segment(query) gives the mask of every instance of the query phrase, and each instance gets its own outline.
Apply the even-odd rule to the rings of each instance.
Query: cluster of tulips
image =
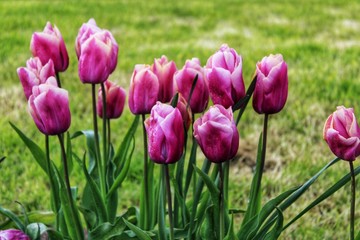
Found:
[[[49,178],[51,190],[51,207],[54,213],[54,221],[50,223],[25,223],[11,212],[0,207],[0,212],[11,219],[18,229],[0,230],[0,239],[35,239],[44,234],[51,239],[183,239],[277,239],[282,231],[313,207],[336,191],[325,192],[325,198],[319,199],[284,226],[282,213],[305,192],[321,173],[340,159],[350,162],[351,177],[346,175],[339,188],[352,179],[352,196],[350,237],[354,239],[355,176],[360,171],[351,164],[360,153],[360,130],[352,108],[339,107],[329,117],[324,126],[324,138],[332,151],[337,157],[299,188],[287,191],[261,207],[261,182],[266,152],[268,117],[281,111],[286,103],[288,92],[288,82],[287,65],[281,54],[267,56],[257,63],[253,80],[246,90],[242,70],[242,58],[234,49],[225,44],[208,59],[204,68],[197,58],[187,60],[181,70],[165,56],[154,60],[152,65],[139,64],[135,66],[131,79],[128,95],[128,105],[135,118],[117,152],[111,142],[110,119],[119,118],[123,111],[127,92],[109,79],[116,67],[118,58],[118,45],[111,32],[97,26],[95,20],[91,19],[81,26],[74,44],[78,61],[78,74],[82,83],[92,85],[93,130],[79,131],[70,136],[67,132],[71,123],[68,91],[61,87],[60,73],[67,69],[69,62],[66,46],[58,28],[48,23],[43,32],[33,33],[30,46],[33,57],[28,60],[25,67],[18,68],[17,72],[28,101],[28,109],[37,127],[45,135],[45,152],[16,127],[12,125]],[[229,211],[228,186],[229,162],[236,155],[239,145],[239,132],[237,126],[251,97],[254,111],[264,116],[264,128],[260,136],[256,168],[252,182],[248,205],[241,225],[236,232],[231,215],[236,211]],[[134,134],[141,115],[144,137],[144,171],[140,204],[139,208],[130,207],[123,215],[117,217],[118,189],[124,180],[129,169],[131,157],[135,147]],[[76,203],[77,195],[70,183],[71,160],[76,159],[84,171],[86,184],[80,204]],[[61,167],[56,166],[51,159],[49,148],[49,137],[57,135],[61,149]],[[88,151],[80,158],[71,147],[71,141],[80,136],[86,136]],[[201,169],[196,166],[201,162],[195,158],[198,145],[206,158]],[[186,155],[189,128],[192,126],[192,147],[190,153]],[[157,182],[154,178],[154,162],[161,166],[161,176]],[[99,136],[98,117],[102,119],[102,137]],[[191,200],[188,194],[189,189],[193,189]],[[208,109],[209,97],[213,104]],[[209,191],[203,190],[205,184]],[[96,95],[96,86],[100,87]],[[196,114],[202,114],[196,120]],[[168,212],[168,221],[164,220]]]

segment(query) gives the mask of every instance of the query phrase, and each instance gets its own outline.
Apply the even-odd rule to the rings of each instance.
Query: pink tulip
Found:
[[[195,121],[194,126],[194,136],[203,152],[206,157],[211,161],[215,163],[220,163],[232,159],[236,154],[238,149],[239,143],[239,134],[236,126],[233,119],[233,113],[231,109],[232,108],[226,109],[221,105],[214,105],[200,118]]]
[[[123,111],[126,97],[126,93],[124,89],[116,84],[108,80],[106,80],[104,86],[105,84],[106,102],[106,118],[108,119],[112,119],[119,118],[121,115]],[[98,115],[102,118],[103,114],[103,104],[102,91],[100,87],[98,94],[97,111]]]
[[[230,48],[224,43],[218,51],[208,59],[206,66],[206,73],[210,96],[214,104],[218,104],[223,105],[226,109],[232,106],[245,96],[245,88],[242,73],[242,58],[237,53],[234,49]]]
[[[134,114],[145,114],[150,113],[151,109],[156,103],[158,97],[159,87],[159,81],[157,77],[151,70],[150,66],[146,65],[136,65],[131,79],[129,91],[129,99],[128,101],[130,110]]]
[[[145,122],[146,131],[148,136],[148,150],[150,158],[153,161],[160,164],[169,164],[174,163],[180,159],[183,153],[185,139],[184,134],[183,120],[180,112],[178,108],[174,108],[171,106],[158,102],[151,110],[151,115]]]
[[[200,64],[199,59],[195,58],[187,60],[184,67],[180,70],[175,73],[174,77],[177,87],[177,91],[181,93],[187,101],[189,98],[190,92],[196,75],[198,75],[198,79],[196,84],[192,95],[190,101],[190,106],[193,113],[198,113],[203,112],[206,108],[208,103],[209,97],[209,93],[207,85],[205,81],[204,71]]]
[[[29,99],[30,95],[32,94],[32,90],[33,86],[37,86],[41,84],[46,82],[47,79],[51,76],[55,76],[55,72],[53,63],[51,59],[44,65],[43,65],[38,57],[34,57],[36,58],[31,58],[27,61],[26,66],[27,67],[21,67],[17,69],[17,73],[21,82],[23,87],[24,93],[27,99]]]
[[[351,161],[355,160],[356,157],[360,155],[360,129],[355,116],[352,108],[346,108],[343,106],[339,106],[336,111],[331,114],[326,121],[324,127],[323,132],[323,136],[329,147],[334,154],[338,157],[344,160]]]
[[[68,67],[69,59],[66,47],[63,39],[61,34],[59,30],[54,24],[54,28],[49,21],[42,32],[35,32],[32,36],[30,47],[32,53],[34,57],[39,57],[39,58],[44,66],[50,59],[53,61],[55,70],[57,72],[61,72],[65,71]]]
[[[28,108],[31,115],[35,123],[38,128],[43,134],[50,135],[55,135],[63,133],[70,127],[71,119],[69,105],[68,92],[64,89],[57,87],[56,79],[54,77],[50,77],[45,84],[41,84],[33,87],[32,94],[28,101]]]
[[[174,94],[174,91],[173,76],[177,69],[176,64],[172,61],[169,62],[166,56],[163,55],[160,59],[156,59],[154,60],[154,64],[152,66],[152,70],[159,80],[159,89],[158,100],[164,103],[170,101]]]
[[[192,113],[190,107],[189,107],[187,102],[180,92],[178,96],[178,101],[176,107],[177,108],[178,108],[182,116],[183,121],[186,131],[189,129],[190,125],[192,122]],[[172,99],[171,102],[173,101]]]
[[[95,20],[92,17],[88,22],[83,24],[79,30],[75,43],[75,48],[78,59],[79,58],[81,53],[81,45],[92,35],[96,33],[101,31],[101,30],[96,24]]]
[[[30,240],[30,237],[25,234],[25,233],[20,230],[14,229],[8,229],[6,230],[0,230],[0,240]]]
[[[287,65],[280,53],[275,55],[271,55],[262,59],[262,61],[257,63],[256,70],[257,78],[255,88],[253,95],[253,107],[256,112],[260,114],[264,113],[267,114],[273,114],[281,111],[285,104],[287,99],[288,91],[288,84]]]
[[[117,62],[118,50],[118,46],[112,40],[112,36],[110,32],[106,31],[102,31],[94,34],[89,37],[81,46],[78,70],[80,79],[83,83],[87,83],[96,84],[106,81],[109,76],[115,69]]]

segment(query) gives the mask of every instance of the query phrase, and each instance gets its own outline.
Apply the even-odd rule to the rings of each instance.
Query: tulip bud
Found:
[[[232,108],[226,109],[221,105],[214,105],[200,118],[195,121],[194,126],[194,136],[203,152],[206,157],[211,161],[215,163],[220,163],[232,159],[236,155],[239,145],[239,134],[237,128],[233,119],[233,113],[231,109]]]
[[[118,51],[118,47],[111,34],[109,31],[102,31],[94,34],[89,37],[85,42],[81,44],[78,70],[80,79],[84,83],[89,83],[94,84],[101,83],[107,80],[110,74],[114,71],[117,64]]]
[[[198,78],[193,92],[190,101],[190,106],[193,113],[198,113],[202,112],[206,109],[208,102],[209,97],[209,93],[207,85],[205,81],[204,71],[202,67],[200,66],[200,62],[198,58],[194,58],[186,61],[185,66],[174,74],[174,80],[177,86],[177,91],[183,95],[186,100],[190,99],[189,98],[190,92],[195,78],[198,74]]]
[[[106,80],[104,85],[106,96],[106,118],[108,119],[112,119],[119,118],[121,115],[123,111],[126,97],[126,93],[124,89],[116,84],[108,80]],[[100,88],[98,92],[97,112],[100,118],[104,117],[103,116],[103,106],[102,93],[102,89]]]
[[[356,157],[360,155],[360,129],[355,116],[352,108],[346,108],[343,106],[339,106],[336,111],[331,114],[326,121],[324,127],[323,131],[323,135],[324,139],[327,143],[332,152],[338,157],[344,160],[351,161],[355,160]]]
[[[32,36],[30,47],[32,53],[34,57],[39,57],[39,58],[44,66],[50,59],[53,61],[55,70],[57,72],[61,72],[65,71],[68,67],[69,59],[66,47],[63,39],[61,34],[59,30],[56,26],[52,27],[51,23],[48,21],[43,31],[44,32],[35,32]]]
[[[173,107],[169,105],[158,102],[151,110],[151,114],[149,118],[145,120],[145,124],[146,130],[148,137],[148,150],[150,158],[153,161],[160,164],[169,164],[177,162],[181,157],[183,153],[185,138],[183,123],[183,120],[179,109]]]
[[[273,114],[281,111],[285,104],[287,99],[288,91],[288,84],[287,65],[280,53],[275,55],[271,55],[262,59],[262,61],[257,63],[256,70],[257,78],[255,88],[253,95],[253,107],[256,112],[260,114],[264,113],[267,114]]]
[[[169,62],[166,56],[163,55],[160,59],[156,59],[154,60],[154,64],[152,66],[152,70],[157,77],[158,77],[159,83],[159,89],[158,100],[164,103],[170,101],[174,94],[173,77],[177,69],[176,64],[172,61]]]
[[[214,104],[218,104],[223,105],[226,109],[232,106],[245,96],[245,88],[242,73],[242,59],[233,48],[229,48],[227,44],[223,44],[218,52],[217,52],[208,59],[206,66],[206,72],[207,80],[210,96]]]
[[[25,233],[20,230],[14,229],[8,229],[6,230],[0,230],[0,240],[30,240],[30,237],[25,234]]]
[[[17,73],[21,82],[23,87],[24,93],[27,99],[29,99],[30,95],[32,94],[32,90],[33,86],[37,86],[43,83],[45,83],[48,78],[52,76],[55,76],[55,72],[53,63],[51,59],[44,65],[43,65],[38,57],[34,57],[36,58],[31,58],[27,61],[26,66],[27,67],[21,67],[17,69]]]
[[[79,30],[78,34],[76,38],[75,44],[75,48],[78,59],[79,59],[81,51],[81,45],[92,35],[96,33],[101,31],[101,30],[96,24],[95,20],[92,17],[88,22],[83,24]]]
[[[63,133],[70,127],[71,119],[68,96],[68,92],[64,89],[57,87],[56,79],[54,77],[50,77],[45,84],[41,84],[33,87],[32,94],[28,101],[28,109],[35,123],[38,128],[43,134],[50,135],[55,135]]]
[[[188,108],[188,104],[184,97],[179,92],[178,97],[178,101],[176,107],[177,108],[178,108],[182,116],[183,121],[186,131],[188,130],[192,121],[192,113],[189,105],[189,107]],[[173,101],[172,99],[171,102]]]
[[[136,65],[133,73],[131,79],[129,91],[129,99],[128,101],[130,110],[134,114],[145,114],[150,113],[151,109],[156,103],[158,95],[159,89],[159,82],[157,77],[151,70],[150,66],[144,65]]]

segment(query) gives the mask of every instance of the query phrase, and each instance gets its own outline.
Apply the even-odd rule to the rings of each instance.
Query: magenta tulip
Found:
[[[79,58],[81,53],[81,45],[92,35],[96,33],[101,31],[101,30],[96,24],[95,20],[92,17],[88,22],[83,24],[79,30],[75,43],[75,48],[78,59]]]
[[[126,97],[126,93],[124,89],[116,84],[108,80],[104,84],[106,96],[106,118],[109,119],[115,119],[120,117],[123,111]],[[103,104],[102,91],[100,87],[98,94],[97,111],[98,114],[102,119],[103,115]]]
[[[151,109],[156,103],[158,97],[159,87],[159,81],[157,77],[151,70],[150,66],[146,65],[136,65],[133,73],[131,79],[129,91],[129,99],[128,101],[130,110],[134,114],[145,114],[150,113]]]
[[[32,53],[34,57],[39,57],[39,58],[44,66],[50,59],[53,61],[55,70],[57,72],[61,72],[65,71],[68,67],[69,63],[69,59],[67,50],[63,39],[61,34],[59,30],[54,24],[54,28],[49,21],[42,32],[35,32],[32,36],[30,47]]]
[[[70,127],[71,120],[71,116],[69,106],[68,92],[64,89],[57,87],[57,83],[55,77],[50,77],[45,84],[41,84],[33,87],[32,94],[28,101],[28,108],[31,115],[35,123],[38,128],[43,134],[50,135],[55,135],[63,133]]]
[[[209,97],[209,93],[207,85],[205,81],[204,70],[201,66],[199,59],[195,58],[186,61],[185,66],[174,74],[174,78],[177,87],[177,91],[181,93],[188,101],[190,93],[196,75],[198,75],[198,79],[191,97],[190,102],[190,106],[193,113],[199,113],[203,112],[206,108],[208,103]]]
[[[214,104],[218,104],[223,105],[226,109],[232,106],[245,96],[245,88],[242,73],[242,59],[233,48],[229,48],[227,44],[223,44],[218,52],[217,52],[208,59],[206,66],[206,73],[208,85],[210,96]]]
[[[30,237],[25,234],[25,233],[20,230],[14,229],[8,229],[6,230],[0,230],[0,240],[30,240]]]
[[[174,90],[173,77],[177,69],[176,64],[172,61],[169,62],[166,56],[163,55],[160,59],[156,59],[154,60],[154,64],[152,66],[152,70],[157,77],[158,77],[159,83],[159,89],[158,100],[164,103],[170,101],[174,94]]]
[[[255,88],[253,95],[253,107],[256,112],[260,114],[264,113],[267,114],[273,114],[281,111],[285,104],[287,99],[288,91],[288,84],[287,65],[280,53],[275,55],[271,55],[262,59],[262,61],[257,63],[256,70],[257,78]]]
[[[23,87],[24,93],[27,99],[29,99],[30,95],[32,94],[32,90],[33,86],[37,86],[43,83],[45,83],[48,78],[52,76],[55,76],[55,72],[53,63],[51,59],[44,65],[43,65],[38,57],[34,57],[36,58],[30,58],[26,63],[26,67],[21,67],[17,69],[17,73]]]
[[[179,109],[173,107],[169,105],[158,102],[151,110],[151,115],[145,122],[146,131],[148,136],[148,150],[150,158],[153,161],[160,164],[169,164],[177,162],[181,157],[183,153],[185,139],[184,134],[183,120]]]
[[[89,83],[94,84],[103,83],[115,69],[117,62],[118,52],[118,48],[117,44],[112,41],[113,37],[109,31],[102,31],[94,34],[89,37],[85,42],[81,44],[78,70],[80,79],[84,83]]]
[[[340,105],[335,112],[330,115],[325,123],[323,131],[323,136],[329,147],[334,154],[338,157],[344,160],[351,161],[355,160],[356,157],[360,155],[360,129],[355,116],[352,108],[346,108]]]
[[[203,152],[206,157],[211,161],[215,163],[220,163],[232,159],[236,155],[239,145],[239,134],[236,126],[233,119],[233,113],[231,109],[232,108],[226,109],[221,105],[214,105],[200,118],[195,121],[194,126],[194,136]]]

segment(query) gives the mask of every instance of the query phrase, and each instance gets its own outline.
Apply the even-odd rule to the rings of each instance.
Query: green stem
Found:
[[[93,126],[94,130],[95,146],[95,151],[97,168],[99,177],[101,194],[104,200],[105,200],[106,196],[106,189],[104,173],[101,159],[99,141],[99,137],[97,120],[96,103],[96,85],[92,83],[92,97],[93,117]]]
[[[224,179],[222,167],[222,163],[219,163],[218,165],[219,177],[219,213],[220,220],[219,218],[220,224],[220,239],[224,239],[225,235],[225,216],[224,205]]]
[[[259,180],[257,184],[256,191],[257,194],[260,194],[261,182],[264,168],[265,164],[266,151],[267,139],[268,118],[270,116],[267,114],[266,113],[264,117],[263,130],[262,147],[261,156],[261,160],[259,172]]]
[[[59,72],[56,72],[56,78],[58,87],[61,88],[61,84]]]
[[[142,114],[143,135],[144,149],[144,182],[145,200],[144,198],[145,203],[145,207],[144,211],[145,215],[145,221],[144,226],[145,224],[145,230],[148,230],[148,228],[151,217],[149,214],[150,209],[149,200],[150,195],[149,194],[149,185],[148,166],[148,154],[147,137],[145,125],[145,114]]]
[[[167,164],[163,165],[163,166],[165,169],[166,191],[167,193],[168,208],[168,211],[170,227],[170,240],[174,240],[174,229],[173,220],[172,205],[171,190],[170,186],[170,182],[169,169]]]
[[[355,234],[354,228],[355,216],[355,183],[356,185],[355,178],[353,162],[349,160],[351,179],[351,200],[350,217],[350,240],[354,240]]]
[[[102,111],[103,131],[103,152],[104,160],[103,165],[105,169],[103,170],[105,171],[108,161],[108,156],[107,149],[108,151],[107,139],[108,141],[107,134],[107,126],[106,128],[107,123],[106,108],[107,108],[106,101],[106,96],[105,87],[104,83],[101,83],[102,97],[102,102],[103,106]],[[106,175],[106,171],[104,174]]]
[[[108,152],[110,155],[111,149],[111,143],[110,145],[111,141],[111,132],[110,119],[107,119],[107,135],[108,139],[107,137],[108,147]]]
[[[196,178],[195,174],[196,175],[193,170],[194,170],[194,164],[196,167],[196,158],[197,142],[194,136],[192,138],[192,146],[190,154],[189,160],[185,182],[184,194],[184,198],[185,200],[190,186],[190,184],[192,177]],[[193,127],[195,119],[195,115],[193,112],[192,117],[192,132],[194,131]],[[193,181],[195,181],[194,179]]]

